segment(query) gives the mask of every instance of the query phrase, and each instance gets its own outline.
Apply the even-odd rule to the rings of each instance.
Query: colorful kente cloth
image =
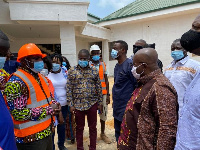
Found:
[[[10,75],[10,74],[5,71],[4,69],[0,69],[0,81],[1,85],[0,83],[0,89],[3,94],[4,89]]]
[[[132,96],[127,105],[121,126],[121,131],[120,136],[118,142],[118,150],[152,150],[156,149],[161,150],[173,150],[175,145],[176,140],[176,136],[178,113],[178,107],[177,96],[176,92],[174,88],[167,78],[161,73],[160,69],[159,69],[143,77],[138,81],[138,88],[135,89]]]

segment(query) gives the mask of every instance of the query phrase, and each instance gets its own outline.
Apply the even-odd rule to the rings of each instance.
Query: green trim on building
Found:
[[[88,16],[90,16],[99,20],[101,20],[101,18],[92,14],[88,12],[88,14],[87,12]]]
[[[95,24],[98,23],[113,20],[130,17],[153,12],[159,11],[171,8],[187,5],[196,3],[200,3],[200,0],[137,0],[124,7],[111,14],[104,18],[99,21],[95,22]]]

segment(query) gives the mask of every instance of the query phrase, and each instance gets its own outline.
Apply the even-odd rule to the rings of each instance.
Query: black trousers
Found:
[[[41,140],[36,141],[28,143],[21,143],[23,144],[17,143],[17,146],[18,150],[53,150],[52,135],[49,136]]]

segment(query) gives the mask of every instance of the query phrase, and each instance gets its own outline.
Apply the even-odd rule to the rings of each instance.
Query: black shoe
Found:
[[[59,150],[69,150],[64,146],[60,147],[59,146]]]
[[[75,143],[75,139],[71,139],[71,144],[74,144]]]

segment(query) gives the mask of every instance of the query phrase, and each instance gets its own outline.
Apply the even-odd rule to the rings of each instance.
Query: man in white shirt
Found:
[[[178,127],[175,150],[200,150],[200,98],[200,74],[199,72],[186,90],[184,98],[184,106],[181,112],[180,113],[179,121],[178,122]],[[192,28],[190,30],[183,34],[180,41],[185,50],[196,55],[200,56],[200,15],[196,17],[196,18],[192,24]]]
[[[191,60],[187,54],[187,51],[182,47],[180,43],[180,39],[177,39],[172,43],[171,48],[171,55],[174,60],[172,62],[165,70],[164,75],[168,78],[175,88],[177,92],[178,96],[179,110],[179,115],[183,105],[183,100],[185,93],[186,89],[197,74],[199,70],[200,63],[192,59]]]

